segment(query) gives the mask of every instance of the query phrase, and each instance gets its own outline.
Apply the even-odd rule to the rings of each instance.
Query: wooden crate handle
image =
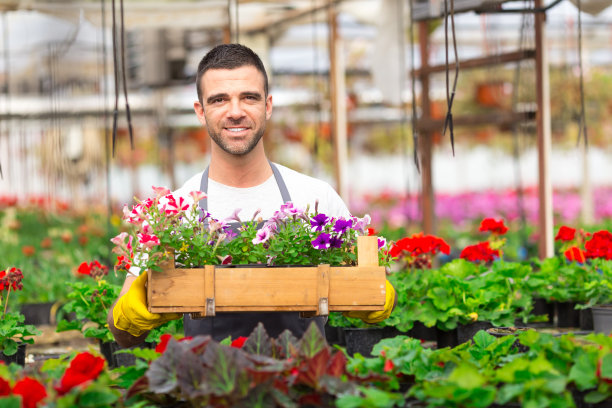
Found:
[[[358,255],[358,261],[357,259],[358,266],[379,266],[378,251],[378,236],[357,236]]]

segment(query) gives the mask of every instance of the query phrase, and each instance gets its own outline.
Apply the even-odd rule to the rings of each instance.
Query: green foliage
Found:
[[[184,401],[190,406],[301,406],[309,402],[321,406],[331,406],[340,395],[359,395],[357,386],[360,382],[349,378],[346,371],[346,358],[343,353],[335,351],[328,346],[316,325],[312,324],[300,340],[296,339],[289,332],[285,332],[275,339],[270,338],[262,326],[258,326],[245,341],[242,349],[230,347],[216,342],[207,337],[198,337],[193,340],[178,342],[171,338],[165,351],[159,358],[152,362],[144,380],[138,380],[134,383],[143,385],[134,393],[149,401],[154,403],[178,401]]]
[[[0,321],[0,351],[9,356],[13,355],[17,352],[18,348],[21,344],[32,344],[34,341],[32,336],[40,334],[40,332],[35,326],[24,324],[25,317],[19,313],[5,313]]]
[[[86,276],[87,281],[76,282],[67,284],[73,289],[68,295],[69,301],[63,306],[63,311],[67,313],[75,313],[76,318],[70,321],[63,319],[58,322],[56,331],[61,332],[71,330],[78,330],[82,332],[85,337],[95,338],[105,341],[113,341],[114,338],[107,325],[107,315],[110,307],[118,296],[121,289],[119,285],[114,285],[102,280],[96,281]]]

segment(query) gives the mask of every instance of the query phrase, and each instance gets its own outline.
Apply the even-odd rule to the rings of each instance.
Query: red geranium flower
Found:
[[[11,389],[9,382],[4,379],[5,378],[0,377],[0,397],[10,395]]]
[[[561,226],[555,238],[555,241],[570,241],[574,240],[575,236],[576,229],[565,226]]]
[[[477,244],[465,247],[461,253],[459,258],[465,259],[472,262],[484,261],[485,262],[493,261],[495,258],[500,256],[500,251],[496,249],[491,249],[488,241],[484,241]]]
[[[479,231],[486,232],[484,231],[489,231],[496,234],[503,235],[508,231],[508,227],[505,226],[502,218],[498,222],[492,218],[486,218],[482,220]]]
[[[36,408],[39,402],[43,400],[47,395],[46,388],[36,380],[29,377],[25,377],[16,383],[13,389],[13,394],[22,396],[22,401],[21,408]]]
[[[601,258],[609,260],[612,259],[612,235],[609,231],[603,230],[597,232],[593,234],[590,240],[585,243],[586,255],[587,258]]]
[[[388,372],[393,370],[394,366],[392,360],[386,360],[384,364],[383,371],[384,372]]]
[[[155,351],[162,354],[164,353],[167,347],[169,340],[174,337],[170,334],[163,334],[160,338],[160,342],[156,345]],[[192,338],[191,336],[187,336],[177,340],[180,342],[188,340],[191,340]]]
[[[392,257],[397,257],[401,256],[403,252],[407,252],[411,256],[417,256],[423,254],[430,254],[434,255],[440,252],[446,254],[450,254],[450,246],[441,238],[431,235],[424,235],[421,233],[415,234],[410,237],[406,237],[399,240],[393,245],[389,252]]]
[[[25,245],[21,248],[23,256],[29,257],[34,255],[36,251],[35,247],[30,245]]]
[[[12,267],[5,271],[0,271],[0,291],[5,290],[9,290],[10,287],[14,290],[20,290],[23,288],[23,284],[21,282],[23,279],[23,274],[21,270],[15,267]]]
[[[95,356],[87,352],[82,352],[73,359],[61,379],[59,387],[55,388],[60,396],[65,394],[78,385],[85,384],[97,378],[104,368],[105,362],[103,358]]]
[[[238,348],[242,348],[244,344],[247,339],[247,337],[241,336],[232,341],[231,346],[231,347]]]
[[[82,262],[79,266],[77,272],[79,274],[86,275],[90,275],[91,271],[91,269],[88,263],[86,262]]]
[[[576,246],[573,246],[568,249],[565,252],[566,259],[571,262],[571,261],[575,261],[580,263],[584,263],[586,261],[585,252]]]

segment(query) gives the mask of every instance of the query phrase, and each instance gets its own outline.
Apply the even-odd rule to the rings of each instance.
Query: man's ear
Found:
[[[202,105],[199,101],[195,101],[194,104],[194,110],[197,116],[200,123],[204,126],[206,126],[206,120],[204,111],[204,107]]]
[[[273,108],[272,99],[272,95],[268,95],[266,99],[266,118],[268,121],[271,117],[272,112]]]

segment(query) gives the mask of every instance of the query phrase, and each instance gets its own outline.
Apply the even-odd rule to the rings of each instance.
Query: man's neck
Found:
[[[209,169],[209,178],[217,182],[231,187],[244,188],[256,186],[265,182],[273,173],[263,150],[260,152],[250,152],[255,154],[249,154],[245,156],[233,156],[225,154],[217,154],[213,151],[211,155],[211,159]]]

